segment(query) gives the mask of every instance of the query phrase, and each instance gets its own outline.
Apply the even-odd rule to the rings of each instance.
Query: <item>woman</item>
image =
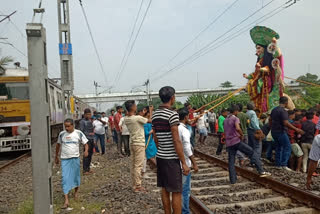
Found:
[[[155,142],[153,138],[152,129],[152,124],[150,123],[146,123],[144,126],[145,135],[146,149],[146,159],[149,161],[153,163],[153,165],[156,165],[156,161],[155,157],[157,152],[157,148]],[[148,118],[150,114],[150,111],[149,106],[147,107],[145,107],[145,112],[144,117]]]
[[[283,75],[283,61],[282,54],[280,50],[277,46],[277,39],[279,39],[279,35],[274,31],[266,27],[261,26],[257,26],[250,30],[251,37],[253,41],[256,45],[256,49],[257,61],[254,72],[249,75],[243,73],[243,77],[249,80],[248,82],[247,89],[251,99],[254,103],[257,109],[259,109],[261,113],[267,112],[277,106],[280,97],[287,96],[283,94],[284,89],[283,82],[284,73]]]

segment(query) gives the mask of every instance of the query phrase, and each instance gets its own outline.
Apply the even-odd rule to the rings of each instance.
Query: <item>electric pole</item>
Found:
[[[98,87],[102,87],[95,81],[94,80],[95,94],[96,96],[100,95],[98,93]],[[96,105],[96,109],[98,112],[98,108],[99,106],[97,101]]]
[[[27,36],[28,56],[29,85],[30,101],[31,122],[32,156],[32,173],[33,195],[33,205],[35,214],[53,214],[52,176],[52,172],[51,168],[52,164],[51,155],[51,148],[49,102],[49,94],[48,96],[49,86],[48,81],[46,43],[46,33],[45,29],[41,23],[28,23],[26,29]],[[43,8],[39,8],[34,12],[43,14],[44,10]]]
[[[71,118],[70,99],[73,93],[74,85],[73,65],[72,60],[72,46],[71,42],[70,23],[69,4],[69,0],[57,0],[58,8],[58,17],[59,39],[59,50],[60,58],[61,78],[61,82],[63,93],[63,99],[68,98],[63,103],[63,112],[64,118]]]
[[[148,106],[149,106],[151,101],[150,96],[150,81],[148,78],[147,80],[144,84],[144,86],[146,86],[147,101]]]

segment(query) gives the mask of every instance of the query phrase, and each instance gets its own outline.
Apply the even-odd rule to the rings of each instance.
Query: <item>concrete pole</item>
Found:
[[[51,154],[51,145],[50,126],[48,84],[47,64],[46,41],[46,32],[41,23],[32,23],[27,25],[26,31],[27,33],[28,59],[29,81],[29,85],[31,117],[32,158],[32,162],[33,204],[35,214],[52,214],[53,212],[52,177],[52,173],[51,169],[52,165]]]
[[[59,51],[60,57],[61,79],[61,83],[63,91],[63,98],[67,97],[66,102],[63,102],[63,113],[64,119],[68,117],[68,119],[72,117],[71,113],[70,104],[70,96],[72,96],[74,87],[74,76],[73,72],[72,53],[72,49],[70,29],[69,3],[69,0],[57,0],[58,16],[59,38]]]

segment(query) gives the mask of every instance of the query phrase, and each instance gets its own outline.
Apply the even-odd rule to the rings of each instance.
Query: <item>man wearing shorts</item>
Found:
[[[161,196],[165,214],[172,214],[172,209],[174,214],[181,214],[182,210],[182,173],[187,176],[190,170],[185,161],[182,142],[179,137],[178,127],[179,123],[179,116],[177,112],[170,110],[175,101],[175,89],[169,86],[167,86],[160,89],[159,94],[162,103],[152,116],[152,127],[154,131],[154,136],[158,151],[156,156],[157,164],[157,186],[162,188],[161,192]],[[170,198],[170,193],[172,193],[172,205]]]

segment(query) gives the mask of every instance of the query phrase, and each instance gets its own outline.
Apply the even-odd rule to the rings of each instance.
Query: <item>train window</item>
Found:
[[[59,109],[62,109],[62,97],[61,93],[57,92],[57,96],[58,106]]]
[[[3,97],[8,100],[29,100],[29,88],[28,83],[25,83],[21,82],[19,83],[0,83],[0,96]]]

